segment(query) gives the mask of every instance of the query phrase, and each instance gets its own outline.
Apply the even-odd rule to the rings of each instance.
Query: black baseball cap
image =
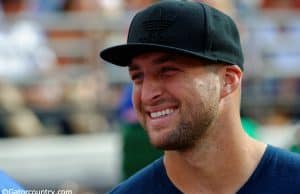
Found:
[[[113,64],[120,66],[127,66],[136,55],[151,51],[161,51],[172,52],[202,59],[206,59],[217,63],[222,62],[228,64],[237,65],[243,70],[243,55],[240,40],[239,33],[234,22],[229,16],[210,6],[199,2],[169,0],[165,0],[154,4],[136,14],[133,18],[130,25],[126,44],[119,45],[107,48],[100,52],[100,56],[105,60]]]

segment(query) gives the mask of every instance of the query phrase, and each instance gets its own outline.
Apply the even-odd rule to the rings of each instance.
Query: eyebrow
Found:
[[[177,58],[178,57],[174,54],[165,54],[163,55],[158,57],[154,59],[153,59],[151,63],[154,65],[162,64],[170,61],[175,61]],[[134,63],[131,63],[127,66],[129,67],[129,71],[139,70],[137,69],[139,69],[138,65]]]

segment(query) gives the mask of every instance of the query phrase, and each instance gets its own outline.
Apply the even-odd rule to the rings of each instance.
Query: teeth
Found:
[[[155,112],[150,113],[150,115],[152,118],[156,118],[168,115],[172,113],[173,111],[174,113],[174,109],[166,109],[161,111]]]

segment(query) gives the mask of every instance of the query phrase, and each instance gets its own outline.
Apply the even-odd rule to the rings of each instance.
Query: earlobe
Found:
[[[222,83],[223,81],[221,88],[221,97],[224,97],[234,92],[239,88],[241,84],[242,72],[239,67],[231,65],[232,66],[227,65],[229,66],[224,66],[224,68],[222,72],[222,79],[223,77]]]

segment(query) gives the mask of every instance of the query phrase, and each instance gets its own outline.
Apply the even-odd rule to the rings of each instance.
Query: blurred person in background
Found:
[[[6,174],[5,173],[0,171],[0,193],[3,194],[17,192],[15,193],[22,192],[23,190],[23,189],[18,183]]]
[[[29,3],[32,10],[38,13],[38,14],[43,13],[55,13],[73,11],[81,11],[85,12],[90,11],[95,11],[99,9],[99,5],[101,0],[34,0]]]
[[[26,13],[27,9],[27,0],[0,0],[0,76],[1,80],[0,87],[0,106],[2,115],[1,116],[1,135],[5,136],[28,136],[37,135],[42,130],[42,126],[32,111],[27,108],[23,100],[22,94],[14,84],[25,82],[40,73],[45,73],[52,68],[55,63],[55,55],[47,45],[46,37],[38,26],[33,22],[26,19],[22,14]],[[8,193],[3,189],[12,189],[17,192],[21,187],[4,173],[0,172],[0,185],[1,193]]]
[[[133,82],[133,103],[138,119],[148,134],[151,143],[156,147],[165,151],[164,156],[149,165],[113,189],[110,193],[173,193],[235,193],[239,194],[248,193],[296,194],[299,190],[300,184],[300,156],[253,139],[245,133],[241,123],[240,109],[241,97],[241,85],[243,74],[243,55],[240,43],[239,33],[233,20],[223,13],[205,4],[186,1],[163,1],[147,8],[137,13],[131,21],[127,44],[113,46],[102,51],[100,55],[103,59],[113,64],[121,66],[128,66],[130,76]]]
[[[54,67],[56,59],[54,52],[47,46],[47,38],[42,29],[36,23],[25,18],[22,14],[27,12],[27,0],[0,0],[1,11],[0,24],[1,24],[0,31],[0,77],[11,81],[18,82],[26,81],[26,79],[32,79],[32,76],[42,73],[46,73]]]
[[[261,4],[262,8],[267,9],[292,9],[300,9],[300,0],[262,0]]]
[[[77,81],[74,81],[75,83],[67,85],[65,90],[64,97],[64,104],[68,106],[69,109],[63,118],[62,122],[63,130],[63,134],[75,134],[92,133],[103,132],[107,131],[110,127],[109,123],[105,115],[101,111],[99,107],[105,108],[104,107],[100,100],[99,93],[105,86],[99,87],[98,81],[106,82],[104,80],[100,79],[97,74],[92,74],[90,75],[84,75],[79,77]]]
[[[17,85],[29,81],[36,79],[38,75],[47,73],[52,70],[55,64],[55,55],[52,50],[48,47],[46,36],[40,27],[34,22],[27,19],[23,16],[27,11],[27,5],[28,1],[24,0],[0,0],[1,13],[0,22],[0,76],[1,80],[0,89],[1,90],[0,101],[1,110],[3,115],[1,124],[2,128],[1,130],[3,136],[33,136],[41,134],[43,130],[43,126],[33,112],[27,106],[23,96],[22,92]]]
[[[32,110],[27,107],[23,96],[20,90],[15,86],[7,82],[2,81],[0,84],[0,111],[2,115],[0,119],[0,129],[2,137],[31,137],[41,135],[44,131],[44,127]]]
[[[161,1],[159,0],[124,0],[123,2],[125,10],[130,11],[137,11],[142,9],[156,2]]]
[[[298,128],[297,129],[295,133],[295,143],[291,145],[289,149],[290,149],[290,151],[297,153],[299,153],[300,155],[300,127]]]
[[[62,5],[62,10],[66,12],[71,11],[79,11],[84,12],[95,11],[99,10],[99,2],[98,4],[97,0],[64,0],[64,3]]]

